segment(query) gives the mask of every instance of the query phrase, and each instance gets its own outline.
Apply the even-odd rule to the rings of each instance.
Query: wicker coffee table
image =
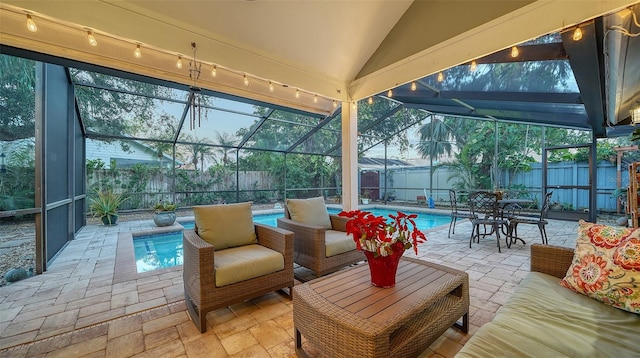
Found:
[[[468,275],[464,272],[436,264],[404,257],[399,264],[395,287],[384,289],[371,286],[369,269],[366,264],[342,271],[294,287],[293,302],[293,317],[296,336],[296,351],[299,356],[306,357],[301,341],[303,336],[326,357],[416,357],[451,326],[455,326],[467,333],[469,304]],[[462,317],[462,324],[457,323]]]

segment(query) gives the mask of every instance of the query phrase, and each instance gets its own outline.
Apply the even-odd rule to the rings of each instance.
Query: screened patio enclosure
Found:
[[[159,201],[174,201],[185,207],[206,203],[246,201],[273,204],[290,197],[322,196],[339,199],[346,179],[352,181],[347,190],[362,193],[355,178],[344,178],[344,147],[357,141],[357,154],[391,159],[412,156],[426,160],[431,168],[440,163],[472,162],[474,179],[465,184],[467,190],[506,187],[502,171],[525,172],[531,160],[540,160],[544,149],[551,147],[575,154],[574,146],[585,148],[582,155],[589,161],[588,176],[574,188],[589,192],[587,208],[596,215],[596,139],[630,134],[630,109],[640,93],[633,69],[638,62],[638,38],[607,32],[609,26],[623,26],[630,34],[638,31],[632,16],[621,17],[614,13],[581,22],[583,40],[577,42],[571,37],[576,25],[516,45],[520,56],[513,57],[509,48],[434,72],[426,71],[414,80],[400,82],[383,91],[362,92],[360,76],[353,84],[354,99],[338,94],[324,112],[300,105],[293,97],[268,102],[263,94],[240,96],[235,87],[226,92],[210,89],[211,79],[204,82],[197,111],[192,111],[187,55],[184,68],[169,76],[150,76],[148,68],[105,66],[72,55],[66,56],[33,50],[25,39],[24,48],[13,42],[16,30],[3,27],[1,55],[6,64],[25,61],[19,71],[26,69],[28,81],[15,81],[16,73],[2,71],[3,83],[17,83],[3,88],[3,98],[16,98],[11,91],[29,94],[19,106],[4,106],[1,143],[4,156],[1,219],[29,217],[37,233],[38,271],[43,270],[56,253],[86,222],[86,199],[94,190],[112,188],[129,196],[122,209],[147,209]],[[382,195],[401,186],[384,178],[379,183]],[[422,188],[445,190],[447,186],[433,186],[431,173],[424,178]],[[9,12],[24,21],[24,14],[2,5],[3,16]],[[275,92],[287,90],[293,96],[293,89],[278,83]],[[357,120],[357,133],[343,126]],[[313,92],[303,92],[301,96],[313,103]],[[362,65],[363,77],[372,65]],[[636,4],[624,11],[638,12]],[[320,95],[319,101],[327,101],[328,95]],[[270,92],[266,81],[261,89]]]

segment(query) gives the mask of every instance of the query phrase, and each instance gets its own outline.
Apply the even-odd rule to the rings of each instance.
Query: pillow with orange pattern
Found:
[[[574,257],[565,277],[560,283],[564,286],[578,292],[620,309],[640,314],[640,229],[616,227],[586,222],[580,219]]]

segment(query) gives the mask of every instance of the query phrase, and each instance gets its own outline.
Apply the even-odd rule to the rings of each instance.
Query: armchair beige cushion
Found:
[[[194,207],[195,226],[198,236],[213,246],[215,250],[221,250],[227,248],[253,244],[257,243],[251,207],[251,202],[244,203],[216,205],[198,206]]]
[[[316,198],[300,199],[287,199],[286,202],[287,209],[292,220],[305,224],[316,225],[330,230],[332,227],[328,212],[326,208],[325,202],[323,197],[314,197]]]
[[[326,257],[329,257],[351,251],[356,250],[356,246],[355,242],[352,237],[345,232],[333,230],[326,230],[325,235]]]
[[[215,262],[214,267],[216,271],[216,286],[220,287],[282,270],[284,267],[284,256],[280,253],[260,245],[254,244],[231,248],[215,252]]]

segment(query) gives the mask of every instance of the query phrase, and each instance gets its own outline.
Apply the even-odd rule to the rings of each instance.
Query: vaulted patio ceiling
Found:
[[[640,98],[639,82],[640,40],[608,31],[613,26],[620,26],[632,32],[639,32],[626,9],[638,1],[352,1],[146,1],[124,0],[44,1],[8,0],[0,4],[0,44],[94,64],[189,85],[188,71],[174,67],[176,54],[182,54],[187,61],[191,55],[190,42],[198,43],[197,60],[220,67],[218,78],[202,75],[200,86],[207,89],[327,115],[333,111],[332,100],[343,101],[361,100],[394,89],[393,99],[413,108],[421,108],[426,112],[591,129],[600,137],[615,132],[607,127],[629,123],[629,110]],[[569,61],[577,91],[471,89],[455,83],[443,87],[434,79],[438,72],[462,67],[473,59],[486,64],[534,61]],[[514,60],[507,55],[511,46],[554,32],[559,33],[562,41],[522,48],[521,57]],[[33,14],[42,29],[33,35],[24,27],[25,11]],[[584,31],[583,41],[572,41],[570,31],[579,24]],[[94,31],[100,46],[87,46],[86,30]],[[144,50],[142,59],[133,58],[132,51],[139,42]],[[248,74],[252,80],[249,86],[242,85],[242,74]],[[419,82],[418,91],[408,90],[408,82]],[[297,100],[293,95],[293,89],[302,89],[304,95]],[[274,93],[268,90],[269,80],[279,85]],[[318,104],[313,101],[315,95],[322,97]]]

